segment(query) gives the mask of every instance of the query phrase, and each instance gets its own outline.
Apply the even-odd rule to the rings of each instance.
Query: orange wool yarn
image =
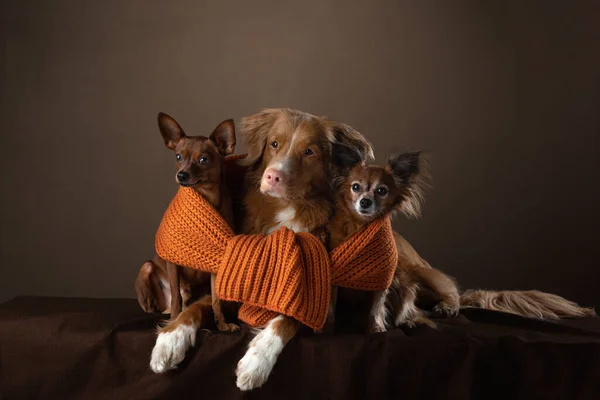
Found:
[[[287,315],[316,330],[323,326],[327,315],[331,285],[371,291],[386,289],[390,285],[397,262],[397,252],[389,218],[383,218],[375,221],[328,254],[322,243],[310,233],[296,233],[284,227],[270,235],[236,235],[213,207],[200,195],[191,188],[181,188],[169,206],[157,231],[155,245],[159,256],[176,264],[217,274],[216,293],[221,299],[243,303],[238,318],[252,326],[264,325],[278,314]]]

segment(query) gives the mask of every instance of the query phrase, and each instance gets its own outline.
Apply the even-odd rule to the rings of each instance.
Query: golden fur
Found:
[[[596,316],[594,308],[584,308],[573,302],[554,294],[546,293],[535,290],[523,291],[499,291],[467,290],[461,295],[460,299],[461,307],[480,308],[508,313],[545,320],[557,320],[563,318],[574,318]]]
[[[347,125],[300,111],[288,109],[266,109],[256,114],[242,119],[238,131],[244,138],[248,146],[248,157],[241,162],[248,167],[244,200],[246,214],[243,226],[243,233],[267,234],[283,226],[296,231],[310,231],[325,240],[324,232],[331,215],[333,192],[332,180],[339,170],[345,168],[344,160],[336,159],[333,149],[336,145],[352,146],[364,160],[373,158],[373,147],[359,132]],[[236,372],[238,389],[248,390],[261,386],[269,376],[279,354],[291,338],[296,334],[299,324],[293,319],[280,315],[268,323],[252,340],[248,350],[238,364]],[[269,174],[278,175],[278,183],[269,180]],[[266,342],[278,344],[266,346]]]
[[[332,159],[332,144],[340,142],[355,145],[368,158],[373,156],[372,147],[359,133],[349,126],[296,110],[286,109],[266,109],[254,115],[242,119],[238,129],[248,145],[248,156],[240,162],[249,167],[246,180],[247,190],[244,200],[246,208],[246,215],[243,233],[267,233],[281,226],[286,226],[295,230],[307,230],[313,232],[326,224],[330,216],[332,200],[331,179],[337,168]],[[270,168],[282,168],[286,181],[281,185],[281,189],[276,192],[264,186],[265,171]]]

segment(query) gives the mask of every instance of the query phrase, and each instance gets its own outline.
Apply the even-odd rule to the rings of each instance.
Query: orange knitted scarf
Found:
[[[322,243],[314,235],[304,232],[296,233],[284,227],[270,235],[235,235],[229,226],[206,200],[191,188],[180,188],[165,213],[156,235],[156,251],[159,256],[176,264],[217,274],[216,293],[221,299],[242,303],[238,318],[252,326],[264,325],[278,314],[289,316],[316,330],[323,326],[327,315],[331,285],[370,291],[383,290],[390,286],[397,261],[397,251],[389,218],[376,220],[328,254]]]

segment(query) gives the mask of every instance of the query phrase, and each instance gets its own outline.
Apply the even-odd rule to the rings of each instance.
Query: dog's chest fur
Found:
[[[296,232],[312,232],[325,226],[330,218],[331,210],[331,204],[325,199],[316,199],[313,201],[300,200],[294,201],[284,201],[267,196],[259,192],[249,192],[246,198],[246,213],[244,233],[251,234],[266,234],[274,232],[284,226]]]
[[[292,204],[276,212],[274,219],[276,225],[270,228],[267,233],[271,233],[279,229],[284,226],[296,232],[301,232],[309,230],[307,226],[303,223],[305,221],[297,220],[296,217],[296,208]]]

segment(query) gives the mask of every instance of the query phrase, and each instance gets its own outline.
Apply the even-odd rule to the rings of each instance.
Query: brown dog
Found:
[[[224,156],[233,153],[236,141],[233,120],[228,120],[221,122],[208,138],[203,136],[187,136],[177,122],[167,114],[161,113],[158,116],[158,125],[166,147],[175,152],[177,167],[176,180],[179,185],[192,188],[204,197],[223,217],[231,226],[233,218],[231,200],[224,179]],[[222,331],[234,331],[239,329],[237,325],[227,323],[223,314],[221,301],[214,293],[215,276],[205,272],[189,268],[182,268],[155,255],[152,261],[146,262],[141,268],[136,281],[136,289],[139,303],[146,312],[159,311],[170,314],[174,318],[178,316],[183,306],[187,306],[190,296],[191,287],[206,282],[210,277],[212,297],[212,307],[217,328]]]
[[[343,161],[334,157],[334,147],[340,143],[355,148],[365,159],[373,157],[373,151],[369,142],[358,132],[347,125],[299,111],[287,109],[269,109],[242,119],[240,130],[248,145],[249,155],[244,162],[249,168],[247,179],[245,233],[258,233],[267,234],[283,226],[298,232],[307,231],[318,235],[321,239],[325,240],[326,225],[330,218],[334,195],[332,183],[333,178],[344,165],[337,163]],[[261,386],[268,378],[277,358],[287,343],[296,333],[299,326],[296,321],[281,314],[268,323],[253,339],[244,357],[240,360],[236,372],[238,389],[250,390]]]
[[[392,283],[387,295],[376,293],[373,300],[369,320],[369,331],[384,331],[387,314],[391,314],[393,326],[424,324],[435,326],[416,304],[432,307],[435,313],[442,316],[455,316],[461,307],[474,307],[511,313],[527,317],[542,319],[577,318],[595,315],[594,310],[582,307],[557,295],[536,291],[501,291],[469,290],[459,296],[459,290],[454,280],[439,270],[432,268],[405,239],[395,233],[395,238],[398,251],[398,263]],[[401,154],[390,159],[386,167],[357,165],[342,182],[336,209],[331,225],[331,245],[335,247],[370,221],[394,211],[400,211],[409,217],[420,217],[423,197],[422,193],[427,179],[426,161],[420,152]],[[354,157],[354,161],[345,161],[346,165],[358,164],[362,156],[351,149],[340,147],[340,157]],[[343,290],[342,295],[356,297],[356,291]]]
[[[416,217],[420,215],[423,187],[427,176],[424,156],[419,152],[409,152],[400,154],[391,158],[385,167],[375,166],[366,166],[361,163],[361,154],[350,148],[340,147],[338,157],[348,157],[347,165],[357,165],[338,181],[338,185],[335,211],[329,225],[330,237],[330,248],[335,248],[375,219],[400,211],[410,217]],[[406,243],[399,235],[395,234],[399,255],[391,296],[395,303],[395,308],[401,310],[397,314],[396,325],[412,325],[420,323],[434,325],[415,305],[419,288],[426,287],[430,289],[429,295],[433,295],[437,301],[436,307],[446,315],[457,314],[459,307],[459,298],[456,286],[450,278],[407,252]],[[370,293],[341,288],[337,290],[339,297],[352,303],[363,302],[370,296],[371,302],[367,331],[372,332],[381,332],[386,330],[386,302],[388,291]],[[335,290],[332,299],[332,308],[335,308]]]

